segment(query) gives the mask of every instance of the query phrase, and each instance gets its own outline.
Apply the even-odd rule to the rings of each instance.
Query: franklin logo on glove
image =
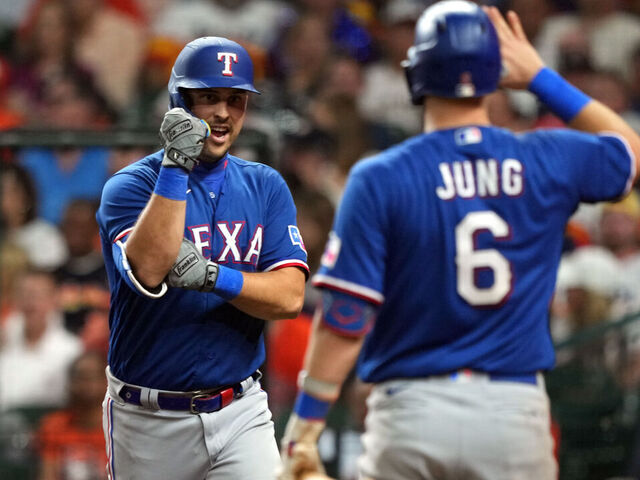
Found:
[[[176,125],[168,132],[166,134],[167,141],[171,142],[179,135],[192,129],[193,127],[192,123],[188,120],[186,120],[181,122]]]
[[[195,253],[191,253],[186,257],[181,260],[173,269],[174,273],[179,276],[181,276],[197,263],[199,261],[197,256]]]

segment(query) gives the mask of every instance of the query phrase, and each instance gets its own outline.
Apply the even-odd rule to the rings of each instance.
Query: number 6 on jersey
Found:
[[[509,261],[496,249],[474,249],[474,239],[476,234],[481,231],[489,231],[497,240],[509,238],[510,234],[509,225],[498,215],[492,211],[469,212],[456,227],[455,232],[456,243],[457,293],[472,306],[490,306],[500,304],[508,295],[511,290],[512,271]],[[477,287],[475,280],[475,272],[481,269],[490,269],[493,273],[493,284],[489,287]]]

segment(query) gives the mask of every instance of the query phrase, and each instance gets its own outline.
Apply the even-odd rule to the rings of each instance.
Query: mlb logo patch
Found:
[[[461,146],[465,145],[481,143],[482,141],[482,134],[481,130],[477,127],[468,127],[459,129],[455,132],[454,136],[456,144]]]
[[[293,245],[299,245],[302,250],[306,251],[302,237],[297,226],[293,225],[289,225],[288,228],[291,241]]]
[[[328,268],[333,268],[337,260],[341,247],[341,240],[335,232],[331,230],[329,237],[325,250],[321,259],[321,264]]]

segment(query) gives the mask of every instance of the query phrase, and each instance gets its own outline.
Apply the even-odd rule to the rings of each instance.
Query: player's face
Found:
[[[241,90],[227,88],[190,89],[186,93],[190,98],[191,111],[194,115],[205,120],[211,128],[211,134],[206,141],[199,159],[206,161],[215,162],[225,155],[239,134],[243,124],[248,101],[248,93]]]

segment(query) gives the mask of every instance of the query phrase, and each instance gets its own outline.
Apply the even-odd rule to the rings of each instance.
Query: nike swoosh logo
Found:
[[[187,189],[186,194],[192,193],[191,192],[192,190],[191,189]]]

